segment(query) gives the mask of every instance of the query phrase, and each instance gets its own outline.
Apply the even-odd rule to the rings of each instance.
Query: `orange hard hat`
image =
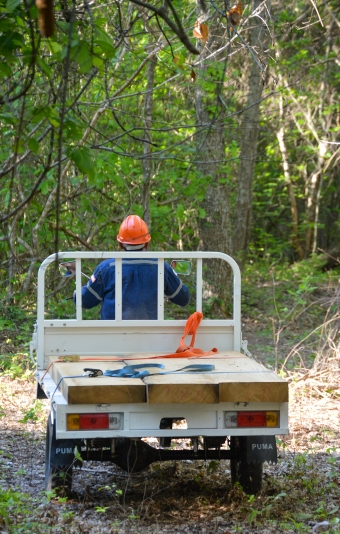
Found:
[[[134,245],[141,244],[149,242],[151,238],[147,224],[137,215],[129,215],[122,223],[119,229],[119,232],[117,236],[117,239],[120,243]]]

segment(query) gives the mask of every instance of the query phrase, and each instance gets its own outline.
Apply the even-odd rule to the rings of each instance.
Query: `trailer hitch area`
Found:
[[[90,377],[96,377],[101,376],[103,375],[103,371],[99,369],[89,368],[85,368],[83,369],[84,373],[87,373],[87,376]]]

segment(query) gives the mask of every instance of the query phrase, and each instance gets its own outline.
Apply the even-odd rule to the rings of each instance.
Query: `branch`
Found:
[[[131,0],[131,2],[137,5],[144,7],[163,19],[169,27],[177,36],[187,49],[190,52],[196,55],[200,55],[200,52],[190,41],[187,35],[184,30],[176,12],[172,4],[171,0],[166,1],[172,12],[177,23],[177,26],[168,16],[164,7],[164,6],[158,8],[140,0]]]
[[[126,130],[125,128],[119,120],[113,108],[110,108],[114,118],[118,125],[123,131],[124,133],[133,139],[137,141],[145,142],[150,144],[153,146],[158,147],[158,144],[152,142],[145,139],[142,139],[131,134],[130,135],[131,128],[130,131]]]
[[[48,165],[44,170],[39,178],[28,196],[14,209],[9,214],[5,215],[0,218],[0,224],[6,221],[12,217],[33,198],[39,186],[44,179],[46,175],[50,168]]]
[[[78,235],[74,233],[66,228],[60,226],[59,225],[58,230],[78,241],[86,248],[91,251],[95,250],[90,244]],[[50,221],[49,223],[52,227],[53,229],[57,229],[57,224],[54,224],[56,223]]]

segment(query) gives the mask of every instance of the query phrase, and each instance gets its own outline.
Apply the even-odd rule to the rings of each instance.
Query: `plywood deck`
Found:
[[[221,402],[288,402],[288,383],[260,364],[238,352],[231,351],[220,353],[214,357],[157,359],[149,358],[152,354],[132,354],[124,356],[124,360],[117,362],[103,357],[103,361],[56,362],[52,365],[49,372],[57,385],[60,381],[59,389],[69,404],[143,403],[156,404],[215,404]],[[118,369],[134,363],[144,363],[150,375],[142,379],[109,377],[83,378],[74,378],[74,376],[84,374],[83,368],[97,368],[103,371]],[[184,372],[179,369],[191,364],[214,364],[215,370],[208,372]],[[147,363],[161,363],[166,367],[163,369],[148,368]],[[171,374],[160,374],[168,371]]]

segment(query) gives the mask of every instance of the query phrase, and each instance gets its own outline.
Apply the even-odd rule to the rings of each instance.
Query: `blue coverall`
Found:
[[[157,259],[133,259],[122,259],[122,318],[126,320],[141,319],[157,320],[157,298],[158,264]],[[115,319],[115,259],[107,259],[98,265],[87,285],[82,288],[82,309],[89,309],[101,304],[101,320]],[[164,292],[167,299],[180,306],[184,306],[189,303],[190,295],[188,288],[174,272],[168,264],[164,261]]]

